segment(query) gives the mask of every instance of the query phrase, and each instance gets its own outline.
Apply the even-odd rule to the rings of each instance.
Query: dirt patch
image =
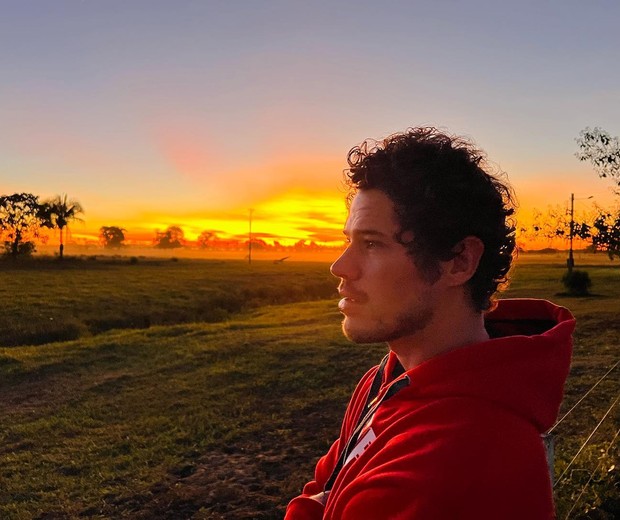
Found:
[[[213,452],[206,455],[195,463],[172,469],[166,479],[152,487],[149,494],[114,503],[110,511],[98,511],[99,515],[122,510],[132,512],[130,517],[143,520],[150,519],[240,520],[245,519],[274,520],[283,518],[286,505],[290,497],[282,497],[282,485],[289,475],[289,468],[299,463],[298,457],[287,458],[285,454],[272,450],[261,452],[259,445],[246,448],[230,448],[234,453]]]
[[[228,446],[221,450],[208,453],[189,463],[170,470],[166,479],[152,487],[148,496],[134,497],[126,504],[115,503],[109,513],[132,509],[131,517],[143,520],[149,519],[238,520],[279,520],[283,518],[287,503],[300,492],[304,483],[312,477],[317,455],[325,453],[336,432],[337,426],[327,419],[335,412],[326,413],[326,408],[335,408],[339,414],[342,407],[341,401],[325,399],[320,403],[311,404],[291,418],[290,429],[277,435],[272,432],[264,432],[262,437]],[[316,432],[308,437],[308,431]]]
[[[34,413],[41,410],[47,410],[52,407],[57,408],[77,397],[88,389],[95,389],[101,386],[109,385],[127,379],[126,371],[111,371],[100,374],[96,377],[85,378],[78,374],[69,375],[62,373],[53,374],[42,370],[41,372],[24,379],[16,386],[5,385],[0,388],[2,398],[0,402],[0,414],[19,413]]]

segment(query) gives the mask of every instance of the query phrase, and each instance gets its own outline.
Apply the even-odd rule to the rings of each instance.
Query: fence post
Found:
[[[554,447],[555,442],[554,435],[550,433],[542,433],[541,436],[544,446],[545,450],[548,469],[552,486],[555,484],[554,479],[554,462],[555,456],[554,451],[555,445]]]

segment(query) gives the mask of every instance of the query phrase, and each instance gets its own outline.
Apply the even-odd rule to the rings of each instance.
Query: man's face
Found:
[[[387,195],[376,189],[358,191],[352,203],[344,231],[349,243],[347,248],[331,267],[332,274],[340,278],[339,292],[342,297],[338,306],[344,317],[342,324],[344,334],[353,341],[360,343],[392,341],[411,336],[425,329],[433,317],[438,299],[434,285],[425,279],[404,246],[395,239],[400,228],[392,201]]]

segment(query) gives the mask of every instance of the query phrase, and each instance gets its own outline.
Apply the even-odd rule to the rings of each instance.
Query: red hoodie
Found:
[[[554,518],[552,494],[545,453],[540,435],[552,426],[557,416],[570,363],[571,337],[575,322],[569,311],[544,300],[499,300],[497,308],[485,316],[491,339],[438,356],[406,372],[398,371],[398,361],[393,352],[389,355],[377,401],[383,400],[360,434],[353,454],[338,475],[324,505],[309,497],[322,492],[343,449],[357,425],[378,367],[371,369],[358,384],[345,414],[340,437],[316,466],[315,480],[306,484],[302,494],[290,501],[284,520],[548,520]]]

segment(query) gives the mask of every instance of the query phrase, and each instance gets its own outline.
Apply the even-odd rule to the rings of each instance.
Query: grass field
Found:
[[[341,337],[335,302],[335,284],[326,264],[287,264],[192,261],[141,261],[134,265],[125,260],[42,263],[21,267],[0,265],[3,313],[0,355],[0,519],[123,518],[281,519],[286,503],[312,474],[314,463],[338,434],[342,413],[357,379],[385,353],[384,345],[353,346]],[[578,319],[574,360],[562,411],[567,411],[620,357],[620,268],[598,262],[585,266],[594,282],[592,297],[576,298],[560,295],[563,265],[523,258],[518,265],[507,297],[547,297],[572,309]],[[617,369],[558,427],[556,455],[559,475],[619,392]],[[609,519],[619,517],[618,444],[605,456],[573,518]],[[560,518],[569,510],[620,424],[620,414],[617,406],[576,462],[569,481],[561,482],[556,493]]]
[[[128,258],[98,257],[98,260],[76,259],[61,262],[35,259],[25,263],[0,262],[0,299],[3,307],[0,316],[0,346],[36,344],[87,337],[110,329],[129,328],[147,328],[151,326],[192,322],[219,322],[242,311],[266,305],[329,298],[336,294],[335,284],[323,264],[309,263],[275,264],[267,262],[255,263],[252,268],[240,261],[163,260],[143,258],[133,265]]]

